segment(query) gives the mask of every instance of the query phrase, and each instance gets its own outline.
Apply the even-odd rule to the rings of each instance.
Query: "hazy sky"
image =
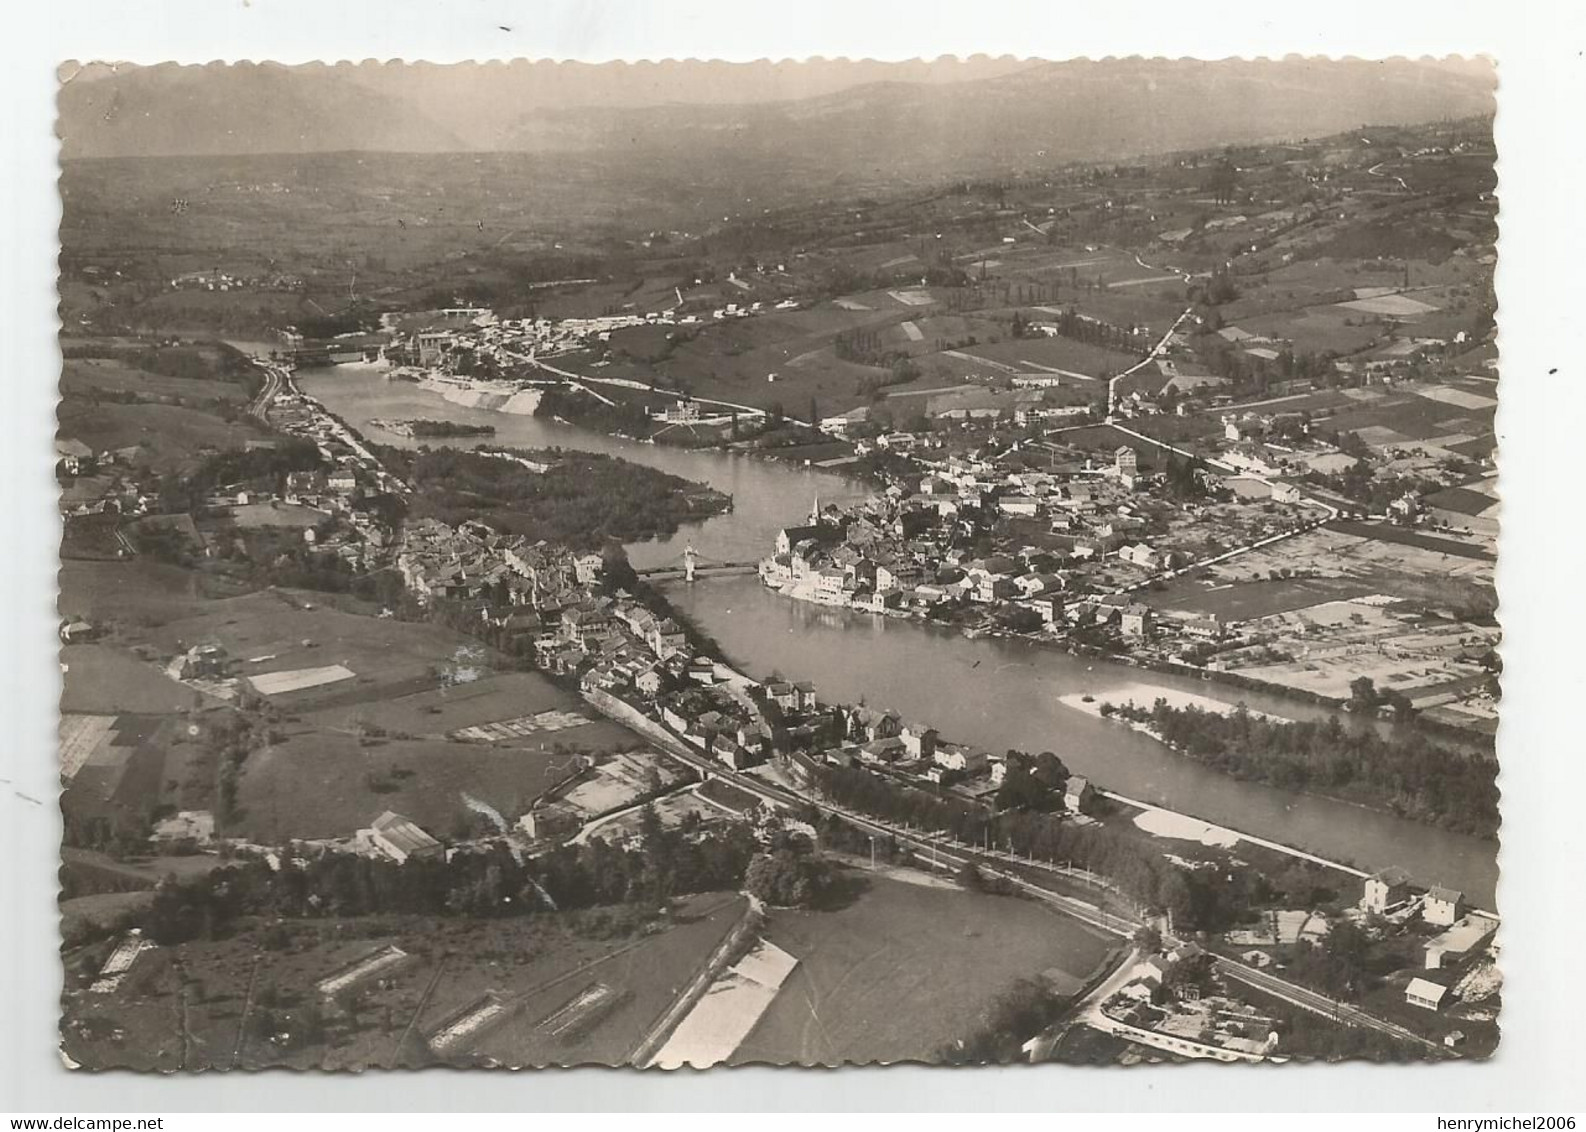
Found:
[[[1021,127],[1039,133],[1062,118],[1069,128],[1101,123],[1156,88],[1151,74],[1172,75],[1181,88],[1150,111],[1157,128],[1183,133],[1174,123],[1228,82],[1256,81],[1248,96],[1220,106],[1231,137],[1342,128],[1403,109],[1393,99],[1365,93],[1394,84],[1423,88],[1406,121],[1438,114],[1436,88],[1453,92],[1450,106],[1468,106],[1471,84],[1491,89],[1491,67],[1482,61],[1336,62],[1320,59],[1218,63],[1130,60],[1066,63],[980,57],[897,63],[833,60],[738,63],[685,61],[634,64],[533,61],[449,64],[211,64],[202,66],[68,65],[61,68],[60,130],[68,156],[200,152],[296,152],[341,148],[421,152],[515,149],[524,144],[526,125],[555,136],[563,110],[677,105],[795,103],[877,83],[913,84],[919,96],[895,89],[882,100],[899,116],[943,103],[943,86],[975,82],[975,90],[1016,100],[1023,111],[1043,112]],[[960,125],[967,145],[987,128],[966,100]],[[1145,149],[1162,148],[1149,137],[1118,139]],[[1275,106],[1297,98],[1314,112]],[[1271,117],[1268,129],[1243,119]],[[995,124],[994,105],[980,116]]]
[[[461,137],[482,143],[527,112],[543,109],[656,105],[660,103],[756,103],[807,98],[881,80],[941,84],[988,78],[1036,65],[1035,61],[976,56],[966,59],[900,62],[825,60],[740,63],[685,61],[592,64],[549,60],[450,64],[365,62],[332,66],[313,64],[290,68],[296,72],[338,76],[381,94],[406,100]],[[62,67],[62,77],[80,83],[147,70],[170,74],[178,69],[169,63],[147,68],[136,65],[94,63]]]

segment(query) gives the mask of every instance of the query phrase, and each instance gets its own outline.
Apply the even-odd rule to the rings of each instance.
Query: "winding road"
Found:
[[[1144,916],[1122,914],[1046,888],[1023,875],[1007,871],[1005,857],[960,845],[939,834],[900,828],[801,791],[769,783],[759,777],[731,770],[669,735],[663,744],[658,724],[651,734],[668,752],[702,772],[724,780],[771,803],[782,806],[812,806],[824,814],[835,814],[866,833],[894,838],[900,844],[929,852],[936,867],[956,868],[973,863],[984,875],[1005,880],[1020,892],[1094,928],[1127,939],[1146,922]],[[1339,1023],[1371,1029],[1417,1046],[1440,1057],[1458,1057],[1456,1053],[1401,1026],[1266,972],[1218,956],[1216,966],[1221,974]],[[589,701],[606,715],[598,703]],[[1168,945],[1179,942],[1168,937]]]

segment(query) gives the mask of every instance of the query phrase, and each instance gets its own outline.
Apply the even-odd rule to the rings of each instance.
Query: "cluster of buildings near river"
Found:
[[[877,613],[916,614],[954,620],[976,631],[989,629],[1057,637],[1082,634],[1144,646],[1162,642],[1190,643],[1222,640],[1229,630],[1216,616],[1164,620],[1137,593],[1147,579],[1174,576],[1191,562],[1189,553],[1173,545],[1180,508],[1140,492],[1164,477],[1142,473],[1136,449],[1122,444],[1107,465],[1084,461],[1033,469],[1018,461],[950,456],[920,478],[912,491],[899,483],[849,508],[815,505],[805,524],[780,530],[774,552],[760,563],[760,575],[765,584],[795,599]],[[1305,510],[1296,492],[1280,501],[1294,506],[1252,532],[1256,541],[1312,527],[1321,516]]]

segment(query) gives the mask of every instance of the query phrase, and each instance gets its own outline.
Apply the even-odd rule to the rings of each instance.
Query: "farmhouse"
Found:
[[[1379,871],[1365,881],[1363,895],[1360,906],[1367,911],[1381,914],[1403,903],[1410,895],[1409,885],[1410,879],[1409,874],[1397,866],[1392,866]]]
[[[410,859],[427,859],[443,857],[445,852],[442,844],[410,820],[391,811],[384,811],[369,828],[356,831],[354,842],[360,850],[386,857],[400,864]]]
[[[582,815],[570,806],[559,803],[551,803],[533,809],[521,816],[517,824],[525,836],[535,840],[550,839],[575,833],[582,826]]]
[[[1461,917],[1464,897],[1462,893],[1442,887],[1433,887],[1426,895],[1422,910],[1423,919],[1429,924],[1446,927],[1453,925]]]
[[[94,451],[81,441],[73,438],[57,439],[55,446],[59,465],[66,474],[75,476],[81,473],[82,469],[93,461]]]
[[[1120,630],[1124,636],[1150,639],[1154,632],[1154,614],[1150,607],[1137,603],[1126,606],[1120,613]]]
[[[901,731],[899,736],[908,755],[913,758],[934,758],[940,735],[934,728],[912,724],[907,726]]]
[[[1064,805],[1069,812],[1079,814],[1087,812],[1094,798],[1096,792],[1085,776],[1071,774],[1065,783],[1064,792]]]
[[[845,436],[851,427],[866,423],[869,418],[869,409],[865,406],[860,406],[841,414],[824,418],[819,421],[819,429],[827,434],[839,437]]]
[[[190,840],[200,844],[206,844],[212,840],[215,828],[215,821],[211,811],[180,811],[154,825],[151,840],[160,841],[177,841]]]

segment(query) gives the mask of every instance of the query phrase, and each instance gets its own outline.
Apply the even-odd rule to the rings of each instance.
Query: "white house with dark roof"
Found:
[[[1366,880],[1360,905],[1365,910],[1382,914],[1404,902],[1410,895],[1409,885],[1410,877],[1406,871],[1396,865],[1378,871]]]
[[[1463,913],[1464,898],[1461,892],[1439,886],[1431,888],[1426,895],[1422,909],[1422,918],[1429,924],[1444,927],[1450,927],[1458,921]]]

